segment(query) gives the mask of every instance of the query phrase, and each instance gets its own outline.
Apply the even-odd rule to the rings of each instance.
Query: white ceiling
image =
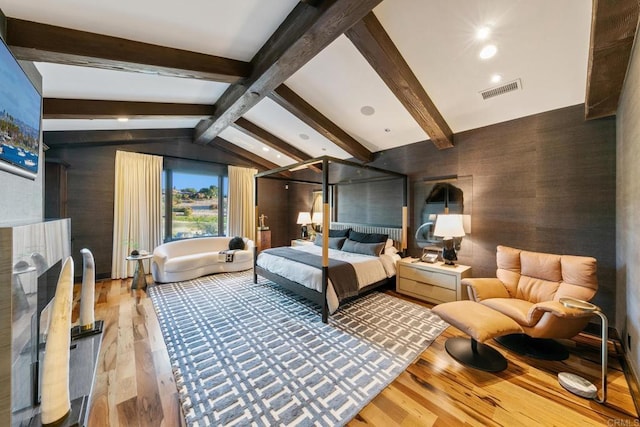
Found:
[[[299,95],[370,150],[374,152],[428,139],[427,135],[415,122],[410,115],[364,58],[360,54],[346,36],[341,36],[285,82]],[[361,108],[365,106],[373,107],[375,111],[373,115],[362,115]]]
[[[374,12],[454,133],[584,102],[592,2],[585,0],[385,0]],[[42,2],[37,0],[2,0],[0,7],[7,16],[247,61],[253,56],[298,2],[294,0],[245,0],[241,1],[195,0],[178,5],[167,0],[108,1],[64,0]],[[293,90],[371,151],[378,151],[429,139],[347,38],[341,36],[285,82]],[[37,63],[43,79],[45,97],[213,104],[229,85],[214,82],[50,64]],[[246,114],[246,118],[313,157],[326,154],[341,158],[352,157],[269,99],[264,99]],[[62,130],[194,127],[199,119],[171,118],[159,120],[133,120],[123,123],[112,120],[44,120],[44,130]],[[263,152],[261,143],[234,129],[228,129],[220,136],[281,166],[294,161],[272,150]],[[521,79],[523,89],[483,101],[478,92],[515,79]],[[477,54],[486,43],[494,43],[499,50],[493,58],[482,61]],[[485,24],[493,29],[486,41],[475,40],[475,31]],[[374,115],[363,115],[360,109],[365,106],[374,107]],[[496,73],[502,74],[502,83],[492,83],[489,78]]]
[[[347,158],[351,157],[344,151],[336,146],[313,129],[292,115],[269,98],[265,98],[244,115],[245,118],[298,148],[313,157],[318,157],[324,155],[330,155],[339,158]]]
[[[375,10],[376,15],[454,132],[459,132],[584,102],[585,96],[591,14],[591,2],[586,0],[495,0],[491,1],[467,0],[429,1],[419,0],[399,0],[392,2],[382,2]],[[478,92],[517,79],[522,81],[522,90],[483,101]],[[487,43],[493,43],[499,50],[490,60],[479,60],[479,51]],[[477,41],[474,36],[477,29],[486,25],[492,26],[492,34],[487,41]],[[503,82],[497,85],[491,82],[490,78],[495,72],[503,75]]]

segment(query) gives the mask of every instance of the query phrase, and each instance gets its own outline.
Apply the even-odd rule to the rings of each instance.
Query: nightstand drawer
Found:
[[[430,300],[436,300],[442,302],[456,301],[456,291],[442,287],[412,280],[405,278],[401,278],[398,282],[398,290],[418,297],[426,298]]]
[[[455,292],[457,288],[457,281],[456,276],[437,272],[408,267],[400,264],[399,275],[400,277],[420,282],[425,282],[429,284],[435,285],[449,289]]]

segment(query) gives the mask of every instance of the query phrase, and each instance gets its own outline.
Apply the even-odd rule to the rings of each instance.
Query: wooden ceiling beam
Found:
[[[173,129],[141,129],[119,130],[93,130],[71,131],[43,131],[43,141],[49,148],[66,147],[77,147],[116,144],[135,144],[180,141],[193,141],[193,128],[175,128]]]
[[[269,98],[284,108],[345,151],[357,159],[366,163],[373,160],[373,153],[365,147],[325,116],[308,103],[287,86],[282,84],[269,94]]]
[[[216,115],[211,119],[202,121],[196,128],[196,142],[202,144],[210,143],[223,130],[234,122],[267,95],[286,80],[323,49],[373,9],[382,0],[324,0],[316,6],[299,2],[275,32],[252,59],[252,72],[243,85],[233,85],[221,96],[216,105]]]
[[[81,148],[101,146],[117,145],[165,143],[192,143],[194,128],[176,128],[172,129],[147,129],[125,130],[99,130],[77,131],[43,131],[43,142],[50,148]],[[262,170],[269,170],[281,167],[251,152],[218,137],[215,142],[206,147],[216,149],[240,159]],[[290,174],[283,174],[283,176],[290,176]]]
[[[440,149],[453,147],[453,135],[452,131],[403,57],[372,11],[359,22],[346,31],[345,34],[378,74],[419,125],[427,134],[434,145]]]
[[[626,74],[637,29],[640,10],[640,2],[636,0],[593,0],[590,44],[585,102],[585,119],[593,119],[615,115]]]
[[[246,62],[184,50],[166,47],[109,36],[17,19],[8,17],[7,22],[6,41],[13,53],[18,59],[81,66],[93,67],[111,70],[137,72],[167,76],[201,79],[235,84],[250,75],[250,64]]]
[[[96,100],[50,98],[43,98],[43,119],[111,119],[120,117],[133,118],[191,117],[207,117],[213,115],[214,107],[210,105],[198,104],[143,102]]]
[[[264,129],[244,118],[240,116],[232,126],[247,135],[263,143],[269,147],[293,159],[297,162],[301,162],[312,158],[310,156]],[[322,171],[313,165],[314,170],[318,172]]]

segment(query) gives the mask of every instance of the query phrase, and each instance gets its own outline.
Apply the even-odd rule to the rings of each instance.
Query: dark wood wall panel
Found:
[[[45,156],[58,159],[68,164],[67,179],[68,192],[67,199],[67,210],[71,223],[72,253],[76,267],[76,276],[81,274],[82,259],[79,251],[83,248],[89,248],[94,255],[97,276],[102,278],[111,276],[114,190],[115,152],[119,150],[183,158],[242,166],[252,166],[245,160],[234,157],[211,146],[203,147],[187,142],[177,142],[173,143],[162,142],[156,143],[92,146],[94,147],[53,148],[48,151]],[[44,186],[53,184],[48,182]]]
[[[258,181],[258,200],[259,214],[264,214],[267,216],[266,223],[269,227],[271,231],[271,239],[272,247],[287,246],[290,244],[291,234],[289,227],[291,222],[289,218],[290,214],[288,197],[290,192],[286,187],[286,182],[272,179],[260,178]]]
[[[313,198],[312,191],[321,191],[323,185],[319,184],[289,183],[289,203],[290,207],[289,222],[289,239],[301,238],[301,225],[296,224],[297,216],[299,212],[310,212],[312,207]],[[289,245],[291,241],[287,241],[286,244]]]
[[[367,183],[343,184],[336,186],[338,213],[338,222],[360,223],[385,226],[402,226],[402,209],[403,204],[402,193],[402,180],[396,179]]]
[[[475,277],[495,277],[495,249],[500,244],[536,251],[594,256],[598,261],[599,291],[594,301],[613,319],[615,309],[615,118],[584,121],[584,105],[579,105],[456,134],[454,149],[437,150],[428,142],[414,144],[378,153],[373,165],[409,174],[411,190],[415,182],[426,178],[453,175],[473,177],[473,196],[472,235],[464,244],[472,244],[471,255],[460,262],[471,265]],[[412,240],[417,223],[411,214],[409,235]]]

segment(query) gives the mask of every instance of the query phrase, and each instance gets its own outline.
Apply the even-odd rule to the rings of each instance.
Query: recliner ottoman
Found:
[[[470,339],[457,337],[447,339],[445,346],[448,353],[457,361],[466,366],[489,372],[498,372],[507,368],[507,361],[501,353],[489,346],[483,343],[488,340],[499,336],[522,332],[520,325],[508,316],[474,301],[463,300],[440,304],[434,307],[432,311],[444,320],[470,336]]]

